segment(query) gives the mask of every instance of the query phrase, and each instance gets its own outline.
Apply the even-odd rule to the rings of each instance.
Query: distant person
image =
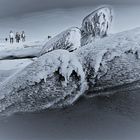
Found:
[[[51,39],[51,36],[48,36],[48,39]]]
[[[5,38],[6,43],[8,40],[8,38]]]
[[[26,32],[22,31],[21,36],[22,42],[25,42],[25,36],[26,38],[25,34],[25,33]]]
[[[14,35],[13,31],[10,31],[9,37],[10,39],[10,43],[13,44],[14,40]]]
[[[20,34],[17,32],[15,36],[16,42],[19,43],[20,39]]]

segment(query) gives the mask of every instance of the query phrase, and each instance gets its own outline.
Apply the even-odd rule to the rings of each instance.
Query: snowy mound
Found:
[[[81,64],[78,60],[78,58],[74,55],[65,50],[58,50],[51,52],[44,55],[26,67],[15,74],[0,85],[1,94],[0,95],[0,112],[11,112],[24,111],[22,112],[29,111],[34,111],[49,108],[64,107],[62,106],[70,105],[73,103],[83,94],[87,87],[85,79],[85,75]]]
[[[82,26],[81,31],[82,29],[82,35],[83,39],[90,37],[90,36],[95,37],[99,37],[101,38],[107,35],[109,30],[111,26],[113,16],[112,11],[112,9],[108,7],[103,7],[101,8],[100,8],[96,10],[84,18],[83,23],[82,21]]]
[[[121,90],[125,89],[125,85],[127,90],[129,89],[128,84],[132,84],[134,88],[139,87],[140,83],[137,81],[140,81],[140,28],[116,34],[113,35],[94,42],[95,43],[86,44],[88,45],[84,46],[76,52],[78,57],[82,60],[80,60],[83,64],[83,69],[85,69],[86,77],[90,88],[91,94],[100,93],[100,92],[104,92],[108,93],[110,89],[117,89],[113,87],[121,87]],[[113,93],[112,90],[111,93]]]
[[[81,46],[81,33],[80,29],[76,27],[73,27],[59,34],[46,43],[45,44],[43,47],[43,49],[41,51],[40,55],[44,54],[51,51],[58,49],[62,49],[67,50],[70,52],[71,52],[77,49]]]

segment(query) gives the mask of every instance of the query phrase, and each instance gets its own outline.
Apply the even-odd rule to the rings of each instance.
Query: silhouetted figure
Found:
[[[19,43],[20,39],[20,34],[17,32],[15,36],[16,42]]]
[[[10,43],[13,44],[14,40],[14,35],[13,31],[10,31],[9,37],[10,39]]]
[[[26,32],[22,31],[21,36],[22,42],[25,42],[25,36],[26,38],[25,34],[25,33]]]
[[[8,40],[8,38],[5,38],[6,43]]]
[[[51,39],[51,36],[48,36],[48,39]]]

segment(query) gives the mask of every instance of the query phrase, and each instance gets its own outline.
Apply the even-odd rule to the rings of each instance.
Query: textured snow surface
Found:
[[[31,58],[38,57],[44,54],[54,50],[62,49],[67,50],[70,52],[74,51],[80,47],[81,45],[81,32],[79,28],[75,27],[72,27],[64,31],[51,39],[48,42],[48,39],[45,40],[41,42],[37,41],[36,42],[32,42],[24,44],[23,43],[17,44],[14,43],[13,45],[9,44],[10,43],[1,44],[2,47],[0,47],[0,60],[8,59]]]
[[[58,49],[62,49],[67,50],[70,52],[71,52],[77,49],[81,46],[81,32],[79,28],[75,27],[70,27],[72,28],[65,30],[67,31],[64,31],[56,36],[46,43],[45,44],[43,47],[43,48],[40,53],[40,55],[44,54],[51,51]]]
[[[84,68],[86,73],[86,77],[88,81],[90,86],[90,90],[91,90],[93,94],[98,91],[107,89],[132,83],[140,80],[140,53],[139,55],[140,49],[140,28],[136,28],[136,29],[120,33],[115,34],[111,36],[96,41],[92,43],[90,43],[82,47],[76,52],[81,60],[80,60]]]
[[[109,7],[104,7],[100,8],[96,10],[84,18],[83,22],[82,23],[82,29],[81,27],[82,33],[82,43],[83,45],[88,43],[90,39],[97,38],[97,37],[101,38],[107,36],[108,33],[111,26],[112,21],[113,17],[113,13],[111,8]]]
[[[62,107],[68,105],[70,105],[78,99],[84,92],[87,88],[87,84],[85,80],[85,75],[82,66],[78,60],[75,55],[72,54],[65,50],[57,50],[46,54],[42,56],[31,64],[21,70],[18,71],[6,80],[0,85],[1,92],[0,97],[0,111],[9,111],[13,112],[22,111],[32,111],[49,108],[50,107],[54,108],[57,107]]]
[[[29,43],[25,44],[21,43],[19,44],[12,44],[12,45],[8,43],[3,44],[3,47],[0,47],[0,60],[8,59],[25,58],[29,58],[27,57],[31,58],[36,57],[38,56],[40,51],[42,47],[42,44],[37,42],[32,42],[34,43]]]
[[[109,27],[110,28],[112,20],[112,16],[113,17],[111,8],[105,7],[101,8],[100,8],[96,10],[90,14],[86,17],[84,19],[82,25],[82,30],[85,34],[89,35],[92,34],[94,36],[98,36],[102,37],[107,35],[108,31]]]
[[[34,59],[28,59],[23,66],[20,62],[20,69],[13,61],[13,66],[18,68],[15,72],[9,70],[10,74],[4,73],[1,70],[0,87],[0,112],[8,114],[16,112],[30,112],[50,108],[64,107],[72,104],[82,96],[95,96],[103,94],[104,95],[116,92],[116,88],[121,87],[122,90],[128,89],[128,85],[132,85],[132,88],[140,88],[140,28],[135,29],[111,35],[106,36],[110,27],[112,19],[112,13],[110,8],[104,7],[92,13],[83,20],[82,31],[76,27],[72,27],[56,36],[48,41],[31,43],[27,45],[23,45],[21,48],[17,47],[13,50],[8,49],[0,51],[0,59],[9,58],[23,58],[29,56],[39,56]]]

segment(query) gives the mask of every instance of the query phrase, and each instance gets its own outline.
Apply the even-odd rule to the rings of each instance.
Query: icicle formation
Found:
[[[112,9],[108,7],[103,7],[101,8],[100,8],[96,10],[84,18],[82,25],[82,36],[89,35],[93,35],[95,37],[102,37],[106,36],[111,25],[112,19],[113,18],[112,13]]]

